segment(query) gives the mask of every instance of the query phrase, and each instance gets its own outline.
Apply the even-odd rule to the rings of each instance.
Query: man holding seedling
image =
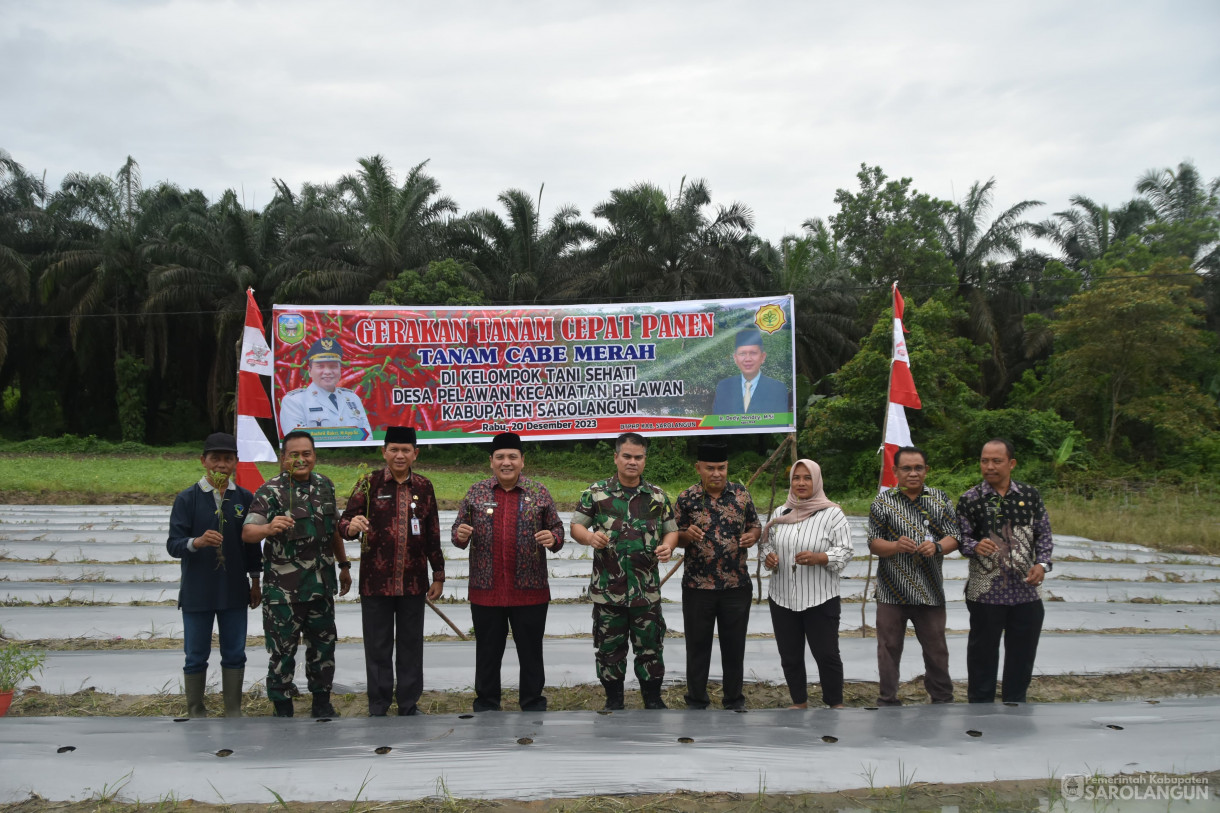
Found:
[[[624,708],[624,683],[629,640],[635,655],[635,674],[639,680],[645,709],[667,709],[660,693],[664,675],[663,644],[666,628],[662,613],[657,562],[667,563],[678,540],[678,528],[671,502],[664,489],[642,480],[649,440],[635,432],[619,435],[615,444],[616,476],[592,484],[582,495],[571,523],[571,535],[578,543],[595,548],[590,593],[593,604],[593,638],[597,671],[606,693],[606,711]]]
[[[749,492],[742,486],[728,481],[728,449],[723,444],[699,443],[695,469],[701,481],[678,495],[676,516],[679,529],[679,544],[685,548],[682,602],[687,655],[687,709],[706,709],[710,704],[707,688],[714,634],[718,628],[723,677],[722,707],[733,710],[746,708],[743,692],[745,649],[752,594],[748,564],[750,548],[759,540],[762,528]]]
[[[247,611],[259,606],[262,559],[259,547],[242,544],[242,525],[254,495],[232,481],[237,462],[236,439],[229,433],[213,433],[206,438],[200,460],[205,473],[198,482],[176,496],[171,513],[166,550],[181,561],[181,582],[178,604],[183,616],[185,662],[183,673],[189,717],[207,717],[204,701],[209,653],[214,625],[219,633],[223,703],[226,717],[240,717],[246,655]]]
[[[312,435],[303,431],[293,431],[284,436],[282,472],[258,488],[242,529],[242,540],[253,546],[265,539],[263,615],[266,644],[270,657],[266,688],[277,717],[293,717],[294,709],[289,692],[295,673],[295,657],[300,636],[306,639],[306,674],[312,698],[312,717],[337,716],[330,698],[335,666],[334,658],[337,635],[335,620],[336,560],[339,568],[338,593],[344,596],[351,586],[350,566],[337,527],[335,492],[332,480],[313,471],[317,461]]]
[[[490,445],[490,466],[494,476],[474,484],[460,503],[452,531],[452,541],[460,549],[470,548],[469,598],[476,639],[475,690],[474,712],[501,710],[501,665],[510,626],[520,666],[519,704],[522,711],[546,711],[543,641],[550,597],[546,553],[559,551],[563,544],[563,526],[550,493],[544,485],[522,475],[525,463],[521,438],[514,432],[495,434]]]
[[[902,447],[895,453],[893,467],[898,486],[880,493],[871,504],[868,528],[869,550],[879,558],[876,592],[876,628],[879,681],[879,705],[902,705],[898,697],[899,667],[909,620],[922,648],[925,668],[924,685],[933,703],[950,703],[954,701],[952,680],[949,675],[947,642],[945,636],[946,612],[942,570],[943,556],[957,548],[960,532],[954,508],[945,492],[924,485],[929,470],[926,453],[915,447]]]
[[[1025,702],[1044,618],[1041,584],[1052,567],[1053,542],[1048,514],[1036,488],[1010,479],[1017,463],[1011,442],[998,438],[985,443],[980,454],[980,466],[983,482],[964,493],[956,506],[962,531],[962,553],[970,561],[965,596],[970,618],[970,631],[967,648],[968,698],[971,703],[995,701],[1000,641],[1005,645],[1002,694],[1003,702]]]
[[[360,583],[361,611],[370,716],[385,716],[394,698],[399,716],[411,716],[423,713],[417,706],[423,690],[423,658],[425,600],[440,598],[445,581],[444,560],[441,552],[438,509],[432,483],[412,470],[419,453],[414,427],[387,427],[382,451],[386,466],[359,479],[339,522],[339,532],[348,539],[365,533],[361,557]]]

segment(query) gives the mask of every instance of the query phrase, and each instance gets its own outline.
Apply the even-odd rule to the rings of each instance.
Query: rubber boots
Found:
[[[602,684],[604,688],[606,696],[606,701],[603,710],[607,711],[624,710],[624,680],[609,681],[603,680]]]
[[[294,716],[294,705],[291,699],[283,700],[272,700],[274,710],[273,717],[290,718]]]
[[[315,718],[340,716],[333,706],[330,699],[332,693],[328,692],[314,692],[312,695],[312,703],[311,716]]]
[[[662,681],[659,679],[651,679],[653,680],[641,681],[641,692],[644,703],[644,708],[651,710],[667,709],[668,707],[663,700],[661,696],[661,685]]]
[[[225,717],[242,717],[242,701],[244,678],[244,668],[222,668],[222,689]]]
[[[187,713],[189,718],[201,718],[208,717],[204,700],[206,684],[206,672],[199,672],[190,674],[184,674],[184,684],[187,703]]]

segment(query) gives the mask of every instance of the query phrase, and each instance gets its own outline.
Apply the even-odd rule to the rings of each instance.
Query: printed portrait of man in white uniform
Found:
[[[310,382],[308,386],[296,389],[286,394],[280,403],[279,418],[282,435],[299,428],[307,431],[319,427],[354,427],[364,429],[371,438],[372,431],[364,405],[355,391],[337,386],[342,373],[342,349],[338,341],[332,338],[324,337],[314,342],[306,353]]]

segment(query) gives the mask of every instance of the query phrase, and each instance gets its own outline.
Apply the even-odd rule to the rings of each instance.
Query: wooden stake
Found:
[[[445,613],[440,610],[433,600],[425,596],[426,605],[434,611],[450,626],[463,642],[469,639],[466,636],[452,621]]]

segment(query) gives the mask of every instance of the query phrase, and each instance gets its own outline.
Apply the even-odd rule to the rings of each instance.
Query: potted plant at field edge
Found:
[[[17,685],[37,672],[40,674],[46,657],[44,652],[23,651],[16,643],[8,643],[0,648],[0,716],[6,715],[12,701],[14,691]]]

